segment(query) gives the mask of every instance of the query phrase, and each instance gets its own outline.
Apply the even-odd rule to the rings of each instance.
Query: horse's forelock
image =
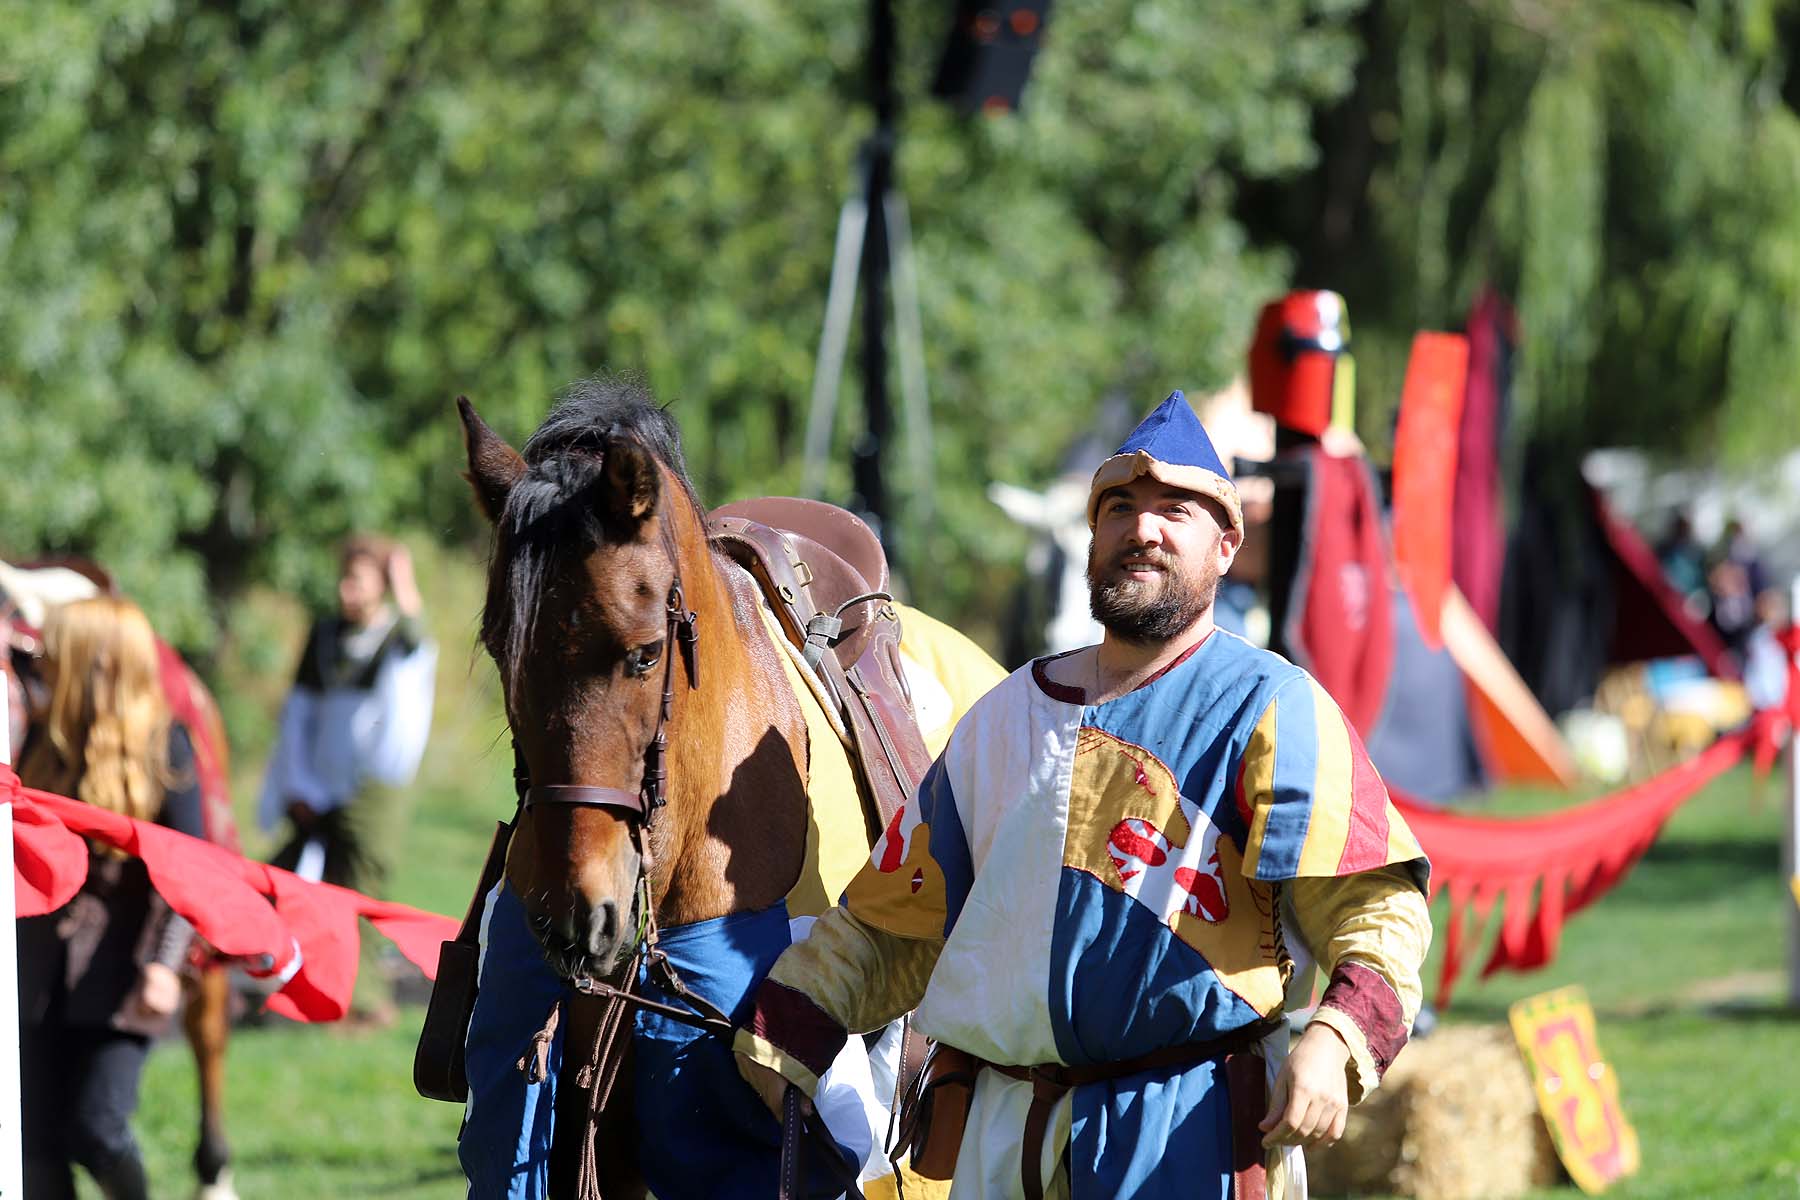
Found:
[[[608,447],[624,439],[636,442],[663,466],[697,515],[704,512],[685,469],[678,429],[666,408],[657,405],[641,382],[629,378],[597,377],[570,386],[523,448],[528,470],[509,493],[498,524],[497,555],[491,567],[489,595],[482,617],[481,639],[495,657],[510,699],[518,682],[518,665],[529,652],[543,595],[569,552],[585,554],[602,543],[605,530],[597,504],[576,502],[600,480]]]

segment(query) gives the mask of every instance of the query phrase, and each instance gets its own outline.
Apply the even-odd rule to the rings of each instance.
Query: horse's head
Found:
[[[680,698],[694,681],[671,634],[670,612],[686,604],[678,592],[684,560],[694,576],[708,560],[704,527],[686,478],[673,421],[636,387],[590,380],[567,393],[519,454],[489,428],[466,400],[460,400],[471,485],[496,534],[480,638],[498,666],[513,734],[534,787],[597,789],[595,794],[630,800],[644,785],[647,752],[659,730],[666,685]],[[640,843],[634,813],[591,803],[527,802],[515,832],[506,872],[554,966],[568,978],[608,974],[634,942],[642,848],[658,857],[670,835],[659,820]]]

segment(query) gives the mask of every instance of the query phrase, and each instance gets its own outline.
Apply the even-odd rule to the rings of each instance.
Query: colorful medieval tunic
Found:
[[[917,797],[896,819],[837,909],[779,962],[758,994],[752,1030],[739,1035],[739,1049],[805,1083],[845,1034],[919,1003],[916,1026],[931,1036],[1001,1064],[1106,1064],[1231,1033],[1283,1009],[1291,943],[1307,942],[1333,978],[1320,1012],[1353,1049],[1351,1100],[1371,1086],[1400,1044],[1417,1001],[1417,970],[1428,940],[1423,894],[1428,864],[1338,707],[1302,669],[1218,630],[1164,674],[1129,694],[1092,707],[1033,663],[992,691],[965,717]],[[1052,1116],[1042,1177],[1062,1159],[1075,1197],[1231,1196],[1233,1108],[1221,1064],[1210,1062],[1077,1087]],[[983,1071],[959,1157],[953,1195],[992,1197],[1020,1195],[1019,1145],[1031,1085]]]

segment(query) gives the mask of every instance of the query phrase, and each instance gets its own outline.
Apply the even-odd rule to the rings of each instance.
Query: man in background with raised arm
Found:
[[[342,550],[337,613],[313,624],[281,716],[279,734],[268,765],[259,812],[263,829],[274,829],[285,817],[291,833],[273,863],[302,875],[381,897],[406,837],[411,810],[407,790],[419,766],[429,733],[435,678],[436,648],[425,636],[420,618],[422,607],[408,552],[400,543],[366,534],[351,537]],[[396,1015],[390,987],[380,973],[375,940],[365,934],[351,1021],[376,1026],[391,1024]]]

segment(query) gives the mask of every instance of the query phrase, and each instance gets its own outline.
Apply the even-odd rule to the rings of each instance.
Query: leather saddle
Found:
[[[866,523],[848,511],[820,501],[788,497],[766,497],[725,505],[710,513],[709,526],[715,546],[753,575],[787,636],[808,667],[822,704],[836,716],[846,734],[862,796],[871,845],[915,792],[932,762],[918,729],[899,651],[901,628],[890,594],[887,560],[878,539]]]

